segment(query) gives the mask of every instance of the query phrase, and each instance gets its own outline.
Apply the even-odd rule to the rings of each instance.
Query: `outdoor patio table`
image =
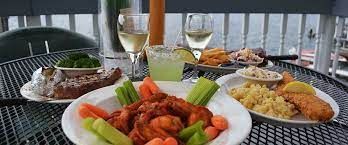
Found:
[[[16,60],[0,64],[0,145],[13,145],[18,144],[23,145],[28,144],[33,145],[42,144],[57,144],[61,145],[66,144],[72,144],[62,131],[61,124],[61,118],[65,108],[70,104],[51,104],[39,103],[25,100],[20,94],[20,87],[31,79],[31,75],[33,71],[42,66],[47,66],[51,65],[68,54],[72,52],[80,51],[88,53],[92,55],[98,56],[98,48],[83,49],[39,55]],[[254,122],[249,136],[244,140],[243,144],[348,144],[348,87],[336,80],[328,76],[306,68],[285,62],[278,62],[270,69],[281,72],[285,70],[291,72],[298,80],[310,83],[321,90],[333,97],[339,105],[340,109],[340,115],[332,122],[309,128],[287,128],[274,126],[264,123]],[[203,72],[202,74],[213,81],[223,75],[209,72]],[[185,69],[184,78],[189,78],[192,74],[191,69]],[[147,74],[147,68],[144,64],[143,76]]]

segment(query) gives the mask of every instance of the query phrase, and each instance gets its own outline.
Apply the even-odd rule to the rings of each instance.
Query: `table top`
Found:
[[[61,118],[64,111],[68,104],[47,104],[34,102],[25,100],[20,94],[19,90],[22,85],[31,80],[31,74],[38,68],[44,66],[50,66],[60,59],[64,58],[68,53],[79,51],[85,52],[98,57],[98,48],[91,48],[89,49],[84,49],[60,52],[35,56],[12,61],[0,64],[0,145],[11,144],[11,145],[18,144],[23,145],[28,144],[32,145],[43,144],[55,145],[72,144],[64,134],[61,127]],[[339,104],[340,110],[340,114],[334,121],[314,127],[306,128],[289,128],[274,126],[264,123],[254,121],[252,129],[249,135],[242,144],[348,144],[348,87],[336,80],[326,75],[295,65],[285,62],[277,62],[271,69],[275,71],[281,72],[286,70],[292,73],[296,79],[309,83],[315,87],[330,95]],[[200,72],[205,77],[214,80],[223,75],[209,72]],[[192,75],[192,71],[184,71],[184,77],[188,78]],[[146,66],[143,71],[143,76],[148,75]]]

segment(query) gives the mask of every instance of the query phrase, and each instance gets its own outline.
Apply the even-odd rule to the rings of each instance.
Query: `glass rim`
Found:
[[[192,16],[206,16],[213,17],[208,13],[191,13],[193,14],[188,14],[187,17]]]
[[[142,16],[149,16],[149,14],[119,14],[119,16],[133,17]]]

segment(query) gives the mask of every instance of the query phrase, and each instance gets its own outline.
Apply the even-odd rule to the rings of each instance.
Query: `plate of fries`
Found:
[[[239,69],[243,68],[247,65],[234,62],[235,63],[231,62],[230,52],[227,51],[222,48],[214,48],[210,49],[206,49],[204,50],[203,51],[200,58],[198,66],[198,69],[203,71],[218,72],[234,72]],[[274,64],[270,61],[268,61],[266,65],[263,67],[261,68],[269,68],[273,66]],[[185,62],[191,67],[193,67],[195,65],[191,62]]]

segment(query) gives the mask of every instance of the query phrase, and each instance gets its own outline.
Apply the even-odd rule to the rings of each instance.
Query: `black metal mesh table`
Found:
[[[46,104],[27,101],[21,97],[19,91],[21,86],[26,82],[30,81],[32,72],[36,69],[42,66],[47,66],[53,64],[60,59],[64,58],[67,54],[76,51],[82,51],[97,56],[98,54],[97,48],[92,49],[86,49],[47,54],[17,60],[0,64],[0,139],[0,145],[10,144],[11,145],[18,144],[22,145],[27,144],[33,145],[40,144],[72,144],[64,134],[61,127],[61,117],[68,104]],[[327,76],[311,70],[285,62],[275,62],[275,66],[272,69],[280,72],[286,70],[292,73],[296,79],[309,83],[333,97],[339,105],[340,111],[338,118],[332,122],[309,128],[287,128],[274,126],[264,123],[254,123],[250,134],[242,144],[348,144],[348,88],[338,81]],[[201,74],[213,81],[223,75],[207,72]],[[192,71],[185,71],[184,76],[186,79],[192,75]],[[147,74],[146,67],[143,72]]]

